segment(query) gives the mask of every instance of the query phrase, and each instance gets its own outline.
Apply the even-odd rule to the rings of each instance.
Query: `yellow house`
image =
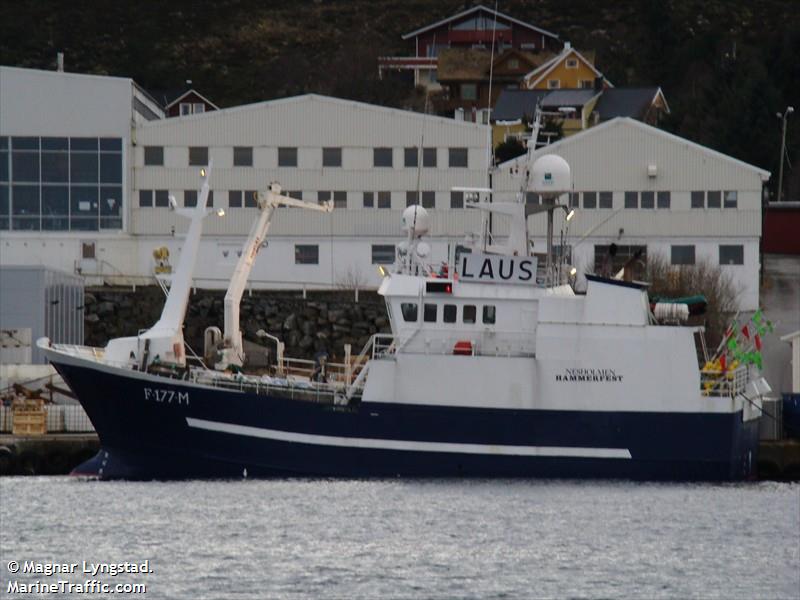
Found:
[[[566,89],[590,89],[595,87],[598,80],[602,82],[602,87],[613,87],[593,65],[593,57],[588,57],[574,48],[567,41],[562,52],[550,60],[526,74],[523,80],[523,87],[527,89],[541,89],[545,90]]]

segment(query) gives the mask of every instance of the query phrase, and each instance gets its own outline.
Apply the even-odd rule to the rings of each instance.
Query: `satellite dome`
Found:
[[[427,212],[422,206],[417,205],[413,205],[406,208],[402,215],[402,230],[405,232],[411,232],[414,237],[418,237],[427,233],[430,227],[430,218]]]
[[[529,187],[530,191],[536,192],[544,196],[550,195],[555,196],[572,191],[571,169],[569,165],[562,157],[555,155],[549,154],[540,157],[533,163]]]

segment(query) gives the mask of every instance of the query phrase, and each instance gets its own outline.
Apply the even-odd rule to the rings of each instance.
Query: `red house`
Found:
[[[191,87],[191,80],[187,80],[187,87],[180,89],[156,92],[151,94],[163,107],[167,118],[171,117],[182,116],[218,110],[219,107]]]
[[[403,57],[379,57],[379,72],[381,76],[388,71],[413,71],[415,85],[422,85],[430,89],[441,89],[438,80],[438,57],[443,49],[477,49],[492,50],[492,44],[496,56],[513,49],[531,53],[544,51],[558,51],[561,46],[557,35],[482,5],[478,5],[447,18],[403,35],[401,39],[414,41],[414,55]]]

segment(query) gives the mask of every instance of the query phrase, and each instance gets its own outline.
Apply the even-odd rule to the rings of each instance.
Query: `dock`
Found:
[[[7,434],[0,434],[0,476],[15,475],[62,475],[70,473],[72,469],[96,454],[100,448],[97,433],[82,433],[54,433],[32,436],[22,436]]]

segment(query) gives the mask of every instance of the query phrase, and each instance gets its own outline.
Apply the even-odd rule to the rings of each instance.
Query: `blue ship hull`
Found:
[[[742,413],[669,413],[485,409],[365,402],[342,406],[197,386],[166,378],[149,378],[54,361],[54,365],[77,395],[99,434],[102,449],[97,456],[76,469],[74,474],[105,478],[144,479],[317,476],[332,477],[514,477],[617,478],[658,480],[739,480],[755,477],[758,443],[758,419],[743,422]]]

